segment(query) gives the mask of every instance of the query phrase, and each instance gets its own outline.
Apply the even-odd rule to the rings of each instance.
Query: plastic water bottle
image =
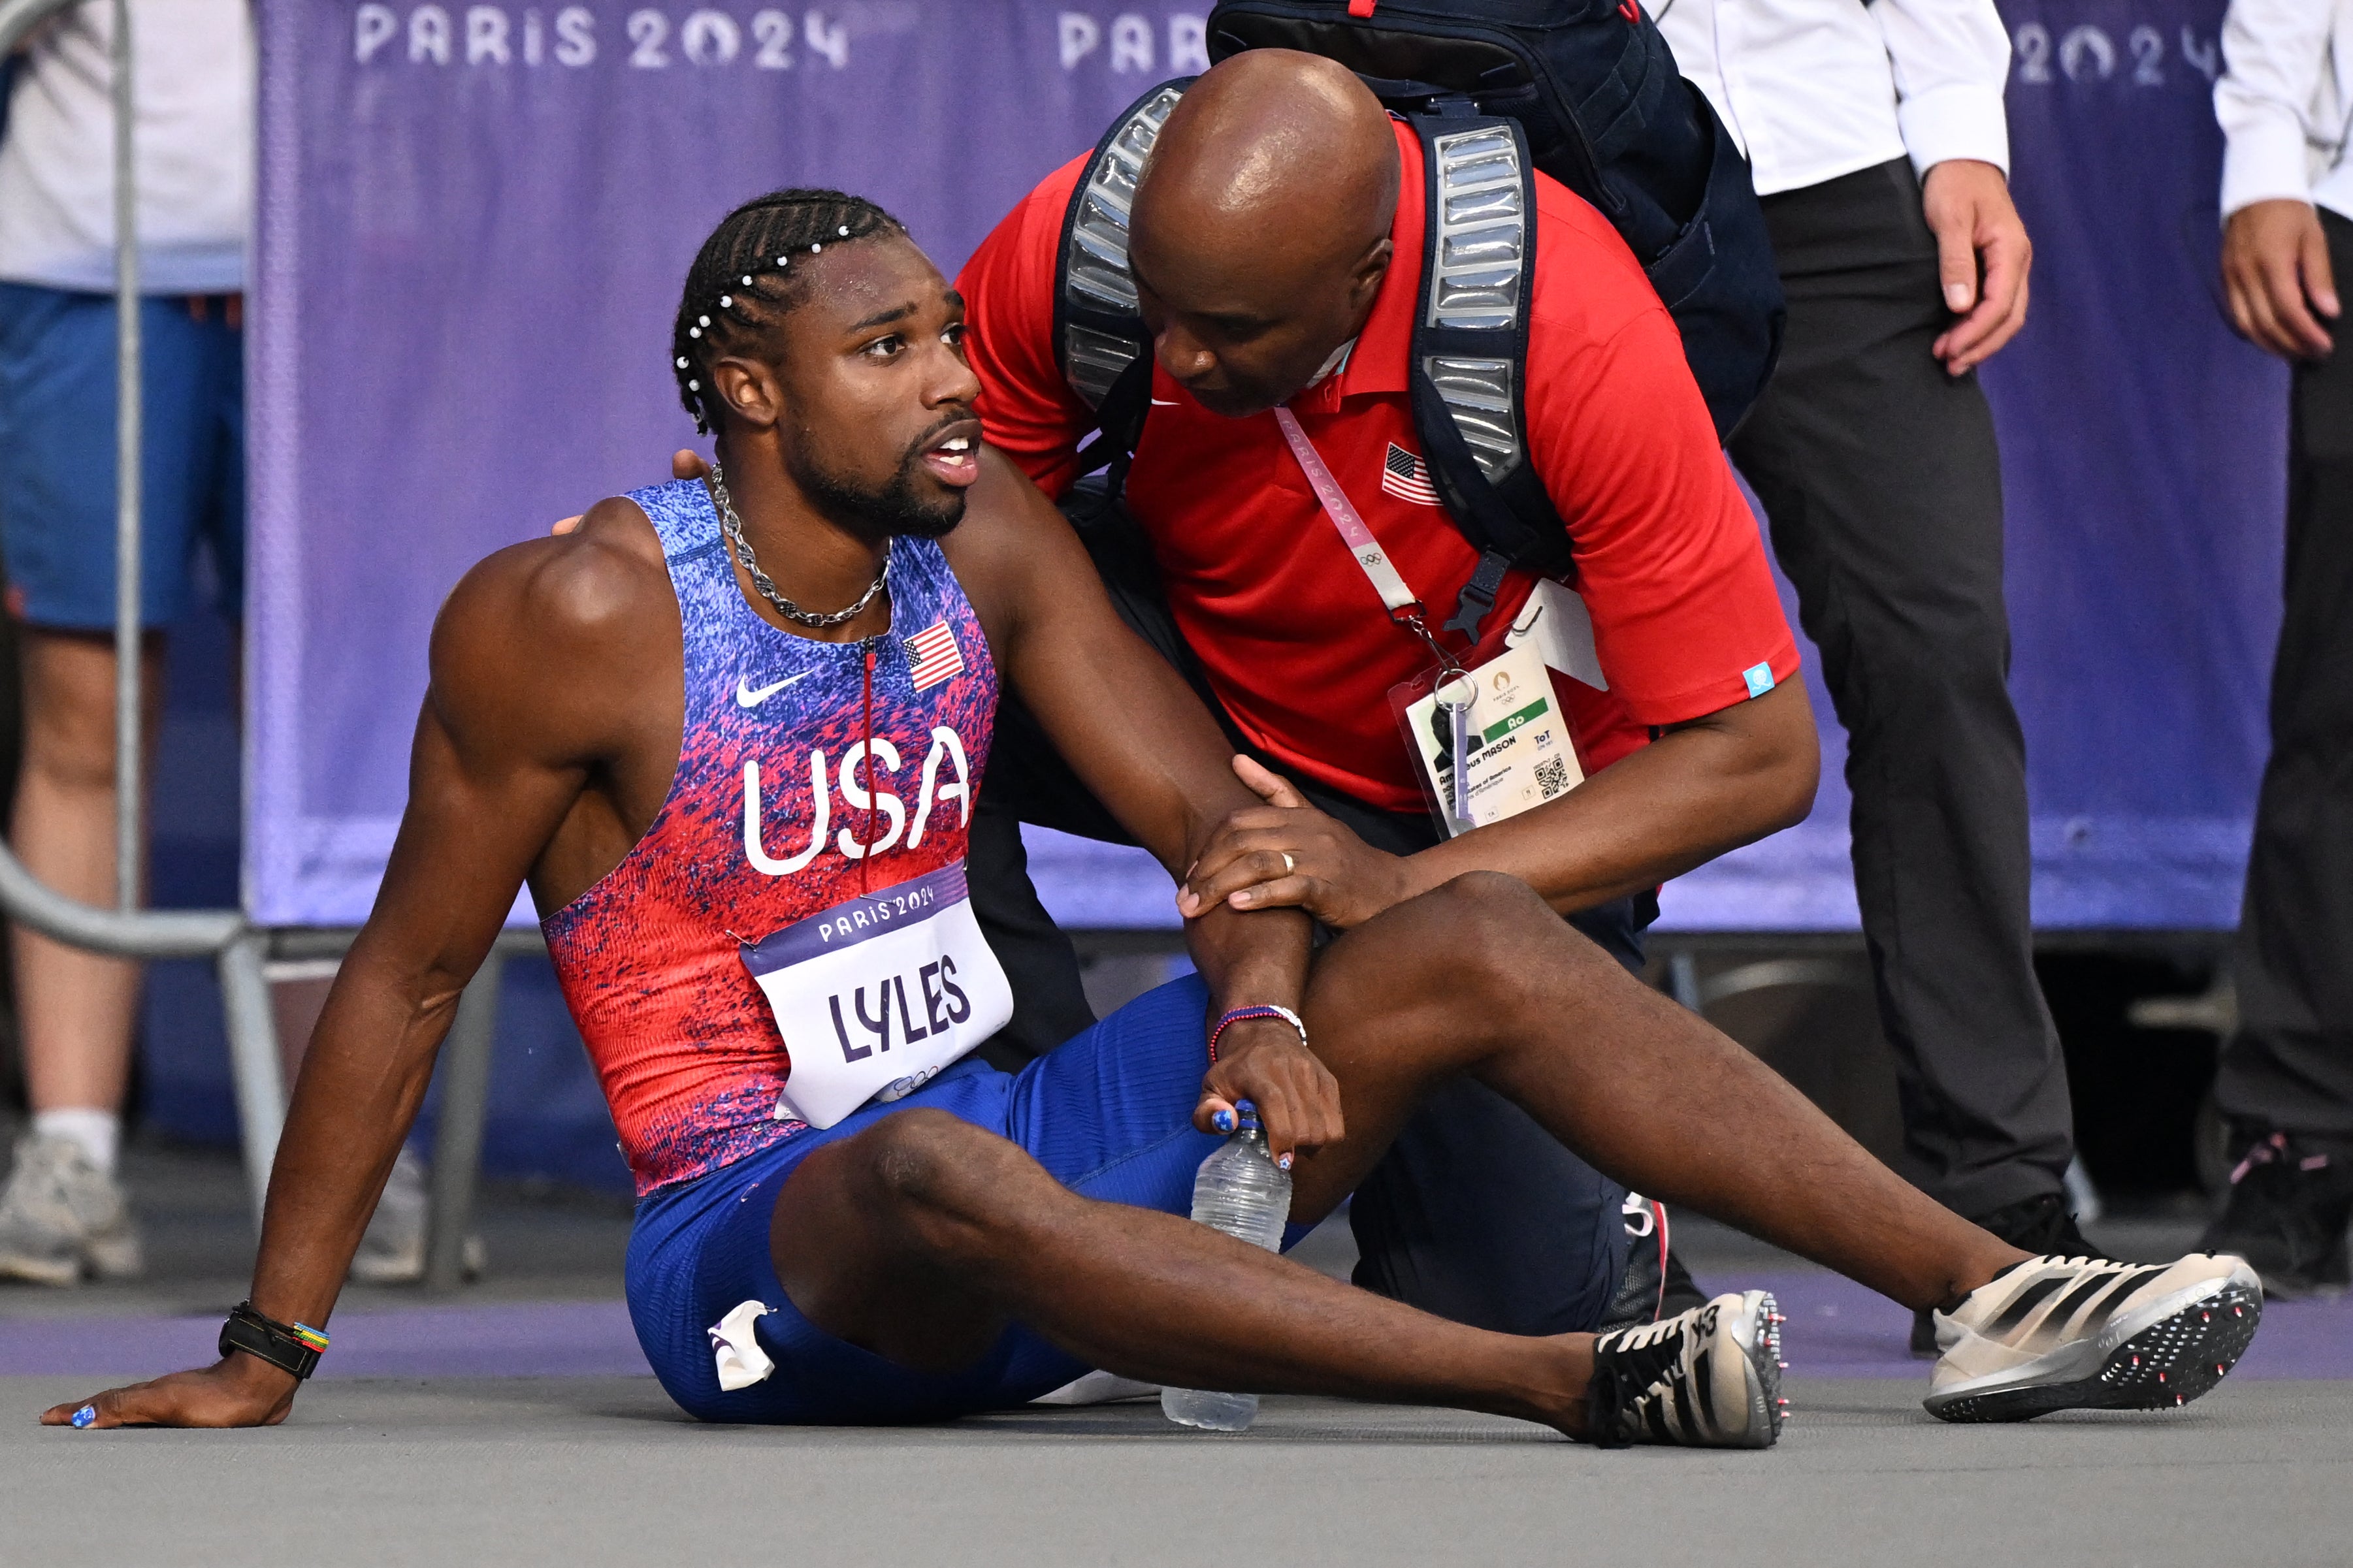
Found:
[[[1271,1251],[1279,1250],[1292,1200],[1291,1174],[1275,1166],[1253,1104],[1246,1100],[1236,1105],[1238,1130],[1203,1162],[1197,1175],[1191,1218],[1241,1240]],[[1240,1433],[1251,1426],[1260,1403],[1256,1394],[1169,1388],[1162,1390],[1163,1415],[1175,1423],[1215,1431]]]

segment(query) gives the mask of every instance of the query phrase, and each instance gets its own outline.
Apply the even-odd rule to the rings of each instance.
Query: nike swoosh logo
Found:
[[[740,708],[748,710],[755,707],[777,692],[805,678],[810,672],[806,671],[755,689],[748,687],[740,677],[735,694],[735,700]]]
[[[1175,406],[1178,405],[1173,400],[1163,400],[1152,397],[1149,401],[1152,406]]]

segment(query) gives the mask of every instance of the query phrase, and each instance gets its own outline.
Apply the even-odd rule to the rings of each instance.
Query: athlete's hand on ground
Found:
[[[1222,900],[1239,910],[1298,906],[1335,931],[1349,929],[1383,911],[1407,896],[1405,858],[1373,848],[1340,822],[1310,805],[1290,784],[1246,756],[1235,756],[1232,766],[1242,781],[1269,805],[1234,812],[1219,826],[1177,891],[1177,910],[1189,920]]]
[[[50,1407],[40,1418],[45,1426],[74,1426],[77,1413],[88,1409],[93,1414],[84,1426],[100,1428],[132,1426],[220,1427],[275,1425],[286,1418],[300,1384],[292,1375],[247,1354],[233,1352],[213,1366],[176,1373]]]
[[[671,463],[674,479],[688,480],[705,479],[709,473],[708,464],[700,455],[690,448],[682,448],[674,453]],[[586,514],[576,514],[558,521],[550,531],[556,535],[566,534],[577,528]]]
[[[1924,180],[1924,214],[1938,245],[1940,281],[1948,310],[1960,319],[1933,342],[1932,353],[1957,377],[1992,356],[2024,325],[2032,246],[2010,197],[2006,177],[1995,164],[1958,158],[1934,164]]]
[[[1338,1084],[1327,1068],[1307,1049],[1288,1022],[1252,1018],[1229,1025],[1219,1041],[1219,1059],[1207,1072],[1193,1122],[1201,1131],[1229,1133],[1235,1130],[1234,1107],[1245,1100],[1254,1104],[1271,1154],[1282,1168],[1290,1170],[1294,1153],[1305,1154],[1342,1138],[1344,1131]]]
[[[2323,228],[2312,205],[2299,200],[2279,199],[2253,203],[2234,212],[2226,224],[2221,251],[2221,273],[2232,320],[2238,331],[2260,347],[2284,358],[2314,360],[2327,357],[2333,350],[2333,337],[2322,319],[2333,323],[2340,311]]]

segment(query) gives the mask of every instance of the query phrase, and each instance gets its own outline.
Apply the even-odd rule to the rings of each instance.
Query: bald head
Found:
[[[1357,331],[1386,271],[1399,180],[1398,147],[1386,110],[1352,72],[1331,61],[1291,50],[1249,50],[1214,68],[1189,89],[1157,138],[1131,215],[1131,258],[1163,367],[1217,413],[1258,412],[1298,391],[1333,352]]]

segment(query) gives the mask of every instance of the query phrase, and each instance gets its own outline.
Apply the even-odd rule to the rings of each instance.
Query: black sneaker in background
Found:
[[[1668,1211],[1664,1203],[1629,1192],[1622,1211],[1629,1239],[1627,1269],[1597,1331],[1606,1332],[1659,1321],[1704,1306],[1707,1300],[1672,1247]]]
[[[2348,1265],[2348,1227],[2353,1221],[2353,1148],[2323,1145],[2277,1131],[2263,1135],[2247,1132],[2232,1173],[2227,1207],[2200,1240],[2200,1251],[2242,1257],[2255,1269],[2268,1296],[2284,1299],[2342,1293],[2353,1280],[2353,1265]]]
[[[2014,1203],[1974,1217],[1972,1222],[2012,1246],[2037,1257],[2105,1258],[2105,1255],[2083,1236],[2063,1194],[2053,1193]],[[1916,1310],[1909,1346],[1914,1356],[1933,1359],[1940,1354],[1931,1308]]]

